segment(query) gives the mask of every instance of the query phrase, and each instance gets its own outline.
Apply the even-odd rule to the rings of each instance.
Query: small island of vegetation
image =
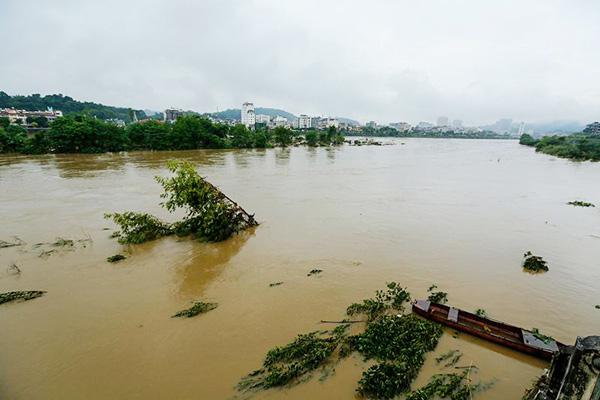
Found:
[[[535,147],[536,151],[547,154],[576,161],[600,161],[600,134],[598,131],[600,123],[592,123],[580,133],[576,133],[568,136],[545,136],[540,139],[537,139],[528,134],[523,134],[520,139],[519,143],[528,146]]]

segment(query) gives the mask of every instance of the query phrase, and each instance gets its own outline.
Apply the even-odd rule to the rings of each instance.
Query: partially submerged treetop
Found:
[[[181,208],[187,213],[183,219],[172,224],[163,222],[152,215],[132,212],[106,214],[106,218],[110,218],[122,228],[116,235],[121,243],[139,243],[170,234],[186,235],[191,234],[208,241],[221,241],[227,239],[233,234],[257,224],[254,216],[248,213],[237,204],[204,178],[199,175],[192,164],[186,161],[170,161],[167,166],[174,175],[170,177],[156,177],[157,182],[163,186],[164,191],[160,196],[166,200],[160,204],[171,212]]]

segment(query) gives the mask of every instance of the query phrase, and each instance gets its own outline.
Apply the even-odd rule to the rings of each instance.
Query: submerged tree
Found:
[[[156,177],[157,182],[163,186],[164,191],[160,198],[166,199],[162,204],[170,213],[182,208],[186,214],[182,220],[172,223],[166,223],[149,214],[132,212],[106,214],[105,218],[111,218],[122,229],[113,235],[122,243],[140,243],[175,233],[180,236],[192,234],[207,241],[221,241],[242,230],[257,225],[253,215],[249,214],[241,207],[195,171],[194,167],[190,162],[170,161],[167,168],[175,175],[171,177]]]

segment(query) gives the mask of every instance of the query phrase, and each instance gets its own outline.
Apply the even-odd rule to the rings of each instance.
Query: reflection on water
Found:
[[[483,307],[490,316],[525,328],[535,327],[567,344],[580,336],[600,333],[600,313],[594,309],[600,290],[600,245],[600,210],[565,206],[566,201],[583,200],[600,204],[600,164],[572,162],[535,153],[513,141],[403,139],[406,145],[252,150],[221,150],[103,154],[0,157],[0,240],[16,234],[29,244],[63,238],[91,237],[94,245],[42,258],[35,252],[0,248],[0,270],[16,261],[22,274],[0,274],[0,290],[47,290],[46,296],[26,303],[0,306],[0,399],[165,399],[232,398],[237,380],[259,366],[267,349],[288,342],[297,334],[324,328],[319,320],[342,318],[347,305],[368,296],[392,279],[408,287],[414,298],[422,297],[433,282],[448,293],[451,304],[470,311]],[[175,219],[159,206],[161,189],[153,176],[167,174],[165,163],[172,158],[191,160],[204,175],[256,216],[261,223],[256,229],[222,243],[208,244],[185,238],[171,237],[136,246],[121,246],[109,237],[114,226],[102,217],[105,212],[132,210],[149,212],[166,219]],[[546,364],[466,335],[445,332],[435,354],[460,348],[464,363],[478,365],[477,379],[496,382],[480,399],[517,399]],[[352,398],[364,364],[360,357],[351,357],[337,365],[335,375],[322,383],[315,379],[293,388],[256,394],[256,398]],[[219,302],[217,310],[189,320],[173,320],[169,316],[198,299]],[[529,250],[548,260],[550,272],[535,276],[524,274],[521,267],[522,254]],[[415,385],[422,384],[441,368],[429,357]],[[106,262],[106,257],[121,253],[129,258],[113,265]],[[313,267],[324,270],[317,279],[305,276]],[[282,285],[269,288],[269,283],[283,281]]]

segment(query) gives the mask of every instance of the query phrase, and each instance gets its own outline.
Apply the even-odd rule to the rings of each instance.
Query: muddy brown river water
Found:
[[[9,241],[14,234],[27,242],[23,246],[0,249],[0,292],[15,290],[46,290],[46,296],[28,302],[0,305],[0,400],[78,399],[243,399],[233,388],[241,377],[260,366],[267,349],[289,342],[296,334],[324,328],[320,319],[342,319],[346,305],[371,295],[391,280],[408,287],[414,298],[423,297],[433,282],[449,293],[450,304],[466,309],[484,308],[491,317],[528,328],[535,327],[568,344],[577,337],[600,332],[600,265],[600,208],[578,208],[564,204],[574,199],[600,204],[600,163],[577,163],[540,154],[513,141],[404,139],[405,145],[306,149],[235,150],[23,157],[0,156],[0,239]],[[165,161],[173,158],[193,160],[200,172],[257,217],[261,224],[255,229],[216,245],[171,237],[128,248],[109,238],[113,225],[102,218],[105,212],[132,210],[148,211],[169,218],[158,206],[161,189],[152,177],[166,174]],[[448,330],[426,363],[414,386],[420,385],[439,370],[432,358],[452,348],[464,352],[461,363],[479,366],[475,379],[495,382],[493,388],[475,397],[483,399],[517,399],[547,364],[462,334],[455,338]],[[317,378],[291,388],[256,393],[255,399],[352,399],[365,362],[357,355],[339,363],[333,375],[322,382]],[[220,303],[218,309],[185,321],[169,317],[198,299]],[[544,256],[550,272],[531,276],[520,269],[524,251]],[[53,241],[58,237],[91,240],[39,257],[45,247],[34,244]],[[127,260],[110,265],[105,258],[120,252],[128,254]],[[321,276],[307,277],[308,270],[322,268]],[[11,262],[19,266],[21,274],[8,269]],[[268,283],[284,281],[282,285],[270,288]]]

